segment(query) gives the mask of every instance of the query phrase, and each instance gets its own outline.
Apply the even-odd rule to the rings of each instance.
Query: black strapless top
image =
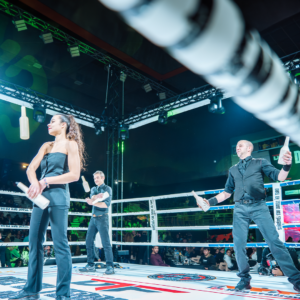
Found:
[[[61,175],[69,172],[68,163],[68,157],[66,154],[59,152],[55,152],[51,153],[47,153],[43,158],[40,165],[41,169],[41,180],[45,177],[52,177]],[[46,197],[50,202],[49,206],[65,206],[70,207],[70,197],[68,184],[51,184],[49,189],[46,187],[42,194],[42,195]]]

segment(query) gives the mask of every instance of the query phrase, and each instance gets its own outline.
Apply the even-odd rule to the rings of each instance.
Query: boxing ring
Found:
[[[115,227],[111,227],[112,234],[117,231],[126,231],[130,230],[139,231],[151,231],[151,240],[147,243],[139,243],[119,241],[112,241],[113,244],[120,245],[151,245],[179,247],[196,247],[233,247],[233,243],[173,243],[159,242],[158,237],[159,231],[178,231],[213,230],[232,229],[232,225],[224,225],[188,226],[159,226],[159,217],[165,214],[173,214],[196,213],[202,215],[208,214],[201,211],[198,207],[194,207],[175,209],[157,209],[157,203],[160,201],[171,201],[175,199],[189,198],[194,199],[191,193],[183,193],[179,194],[175,194],[144,198],[140,198],[121,200],[116,200],[112,201],[112,211],[114,211],[116,206],[120,207],[121,205],[125,203],[148,202],[149,210],[114,213],[111,213],[112,221],[116,218],[122,218],[130,216],[142,216],[146,215],[149,216],[149,226],[144,228],[140,227]],[[300,227],[300,223],[296,223],[284,224],[283,207],[285,205],[300,203],[300,199],[282,200],[282,187],[296,185],[300,185],[300,180],[286,182],[265,184],[265,189],[272,189],[273,195],[273,201],[269,201],[265,204],[273,208],[274,218],[274,223],[279,235],[280,239],[285,242],[285,228],[295,228]],[[224,191],[224,189],[217,189],[219,190],[199,191],[195,193],[205,198],[213,197],[209,195],[215,195]],[[235,205],[223,205],[221,204],[210,208],[210,212],[214,212],[225,210],[233,210]],[[260,242],[262,243],[248,243],[247,247],[266,247],[266,243]],[[285,243],[288,248],[289,247],[300,247],[300,243]],[[253,224],[248,228],[253,229],[257,228],[257,225]]]
[[[78,269],[84,266],[85,262],[75,262],[77,257],[73,257],[73,270],[71,287],[72,299],[150,299],[154,296],[158,299],[163,299],[168,294],[175,299],[195,299],[202,296],[212,299],[239,299],[243,298],[270,299],[300,299],[300,295],[295,293],[285,277],[273,277],[261,276],[252,271],[252,291],[237,292],[233,290],[237,282],[236,271],[226,272],[191,269],[183,266],[179,269],[175,267],[163,267],[124,263],[119,263],[120,267],[116,269],[116,274],[112,276],[103,276],[103,270],[97,269],[95,273],[81,273]],[[233,243],[229,242],[171,243],[159,241],[158,237],[160,233],[173,231],[189,232],[213,230],[232,229],[232,225],[224,225],[170,226],[163,223],[164,216],[178,216],[187,214],[190,222],[194,218],[190,216],[204,214],[193,201],[189,201],[189,207],[168,209],[164,208],[164,203],[177,202],[177,207],[183,200],[192,199],[191,193],[183,193],[160,196],[119,200],[113,200],[109,210],[110,218],[110,234],[113,238],[112,245],[131,246],[148,246],[155,245],[167,247],[232,247]],[[265,188],[272,189],[273,201],[268,201],[267,205],[273,208],[274,222],[281,239],[285,241],[285,229],[300,227],[300,223],[284,223],[283,214],[283,206],[300,203],[300,199],[282,200],[282,188],[295,185],[300,185],[300,180],[288,182],[265,184]],[[12,293],[22,288],[27,278],[27,267],[0,269],[0,299],[6,299]],[[44,270],[43,289],[40,299],[53,299],[55,295],[56,265],[45,265]],[[120,233],[124,232],[141,231],[149,233],[147,242],[124,242]],[[232,212],[234,205],[219,205],[211,208],[210,212],[204,213],[214,216],[221,212],[227,210]],[[0,211],[7,213],[25,213],[29,214],[33,211],[28,208],[19,208],[1,207]],[[133,218],[142,217],[143,223],[135,226],[127,227],[121,226],[129,216]],[[10,229],[14,230],[29,229],[29,226],[19,225],[1,225],[0,229]],[[219,193],[224,190],[197,191],[197,194],[205,197]],[[10,243],[1,243],[0,246],[26,246],[29,242],[12,242]],[[75,212],[69,212],[69,216],[78,216],[91,217],[90,213]],[[23,193],[0,191],[0,194],[15,196],[24,196]],[[266,243],[247,243],[247,247],[265,247]],[[86,231],[87,227],[68,227],[68,231],[75,230]],[[285,243],[287,247],[300,247],[300,243]],[[69,245],[84,245],[85,241],[69,242]],[[44,245],[53,245],[52,241],[45,240]],[[71,201],[84,202],[84,200],[71,198]],[[251,224],[250,229],[258,228],[255,224]],[[84,255],[77,258],[86,259]],[[204,220],[200,218],[200,223]],[[119,235],[120,240],[116,240]]]

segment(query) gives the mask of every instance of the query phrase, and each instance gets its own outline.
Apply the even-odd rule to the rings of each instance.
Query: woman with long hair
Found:
[[[42,289],[43,265],[43,244],[45,235],[50,219],[51,231],[54,245],[57,267],[56,299],[70,299],[70,286],[72,270],[72,264],[70,250],[67,237],[68,217],[68,212],[70,205],[70,197],[68,183],[78,181],[80,177],[80,170],[84,168],[85,158],[85,153],[81,130],[79,126],[72,115],[57,114],[53,116],[48,126],[48,130],[49,134],[55,137],[54,142],[47,142],[43,144],[39,151],[30,164],[27,170],[28,179],[31,184],[28,193],[29,198],[34,198],[42,193],[50,202],[49,206],[44,210],[34,205],[31,217],[29,236],[29,252],[28,275],[27,283],[21,291],[10,297],[10,299],[39,299],[39,293]],[[41,179],[37,180],[36,171],[40,165],[41,169]]]

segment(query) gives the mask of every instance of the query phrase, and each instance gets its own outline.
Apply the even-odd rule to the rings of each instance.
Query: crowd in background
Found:
[[[219,235],[211,235],[204,231],[175,231],[160,231],[158,237],[158,245],[155,247],[139,245],[123,245],[122,247],[118,245],[113,245],[115,261],[120,262],[127,262],[139,264],[152,264],[176,267],[180,264],[174,264],[174,253],[178,253],[181,258],[188,259],[201,269],[227,271],[237,271],[237,266],[233,247],[227,248],[213,247],[209,248],[201,247],[181,247],[159,246],[160,243],[180,243],[184,244],[195,243],[232,243],[233,241],[231,233]],[[1,229],[1,225],[22,226],[30,226],[30,213],[13,211],[15,208],[32,209],[32,202],[20,196],[17,204],[13,196],[7,195],[0,195],[0,207],[11,208],[11,211],[0,211],[0,242],[15,243],[29,241],[29,229],[5,228]],[[134,229],[139,227],[144,228],[149,227],[149,220],[147,216],[135,216],[113,221],[113,227],[126,227],[129,231],[113,231],[112,241],[118,241],[140,243],[147,243],[151,242],[151,231]],[[11,267],[20,267],[28,265],[29,251],[29,246],[14,246],[7,247],[0,247],[0,261],[2,266]],[[76,228],[68,231],[68,238],[69,242],[85,241],[87,231],[75,229],[78,227],[88,228],[90,216],[69,215],[68,222],[68,227]],[[256,248],[246,248],[247,254],[251,268],[256,269],[261,261],[258,257]],[[70,212],[74,212],[91,213],[91,207],[81,202],[75,202],[71,202]],[[85,245],[70,245],[71,254],[74,256],[86,255],[86,249]],[[55,257],[55,253],[52,245],[44,245],[44,260]],[[96,260],[105,262],[104,251],[95,248]],[[250,231],[248,237],[248,242],[256,242],[254,235]],[[122,249],[128,251],[128,255],[123,256],[119,256],[118,251]],[[52,241],[51,231],[47,230],[46,241]],[[295,251],[291,255],[295,256],[297,261],[299,253]],[[298,242],[289,237],[286,242]],[[203,237],[203,232],[205,232],[205,237]]]

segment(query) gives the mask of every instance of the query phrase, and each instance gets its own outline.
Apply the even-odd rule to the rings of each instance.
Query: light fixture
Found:
[[[166,99],[166,93],[165,92],[162,92],[158,93],[158,96],[160,100],[162,100]]]
[[[22,31],[27,30],[27,26],[26,25],[25,20],[17,17],[17,19],[16,17],[13,21],[13,25],[14,24],[18,31]]]
[[[102,134],[102,127],[100,123],[101,122],[98,122],[94,124],[95,128],[95,133],[97,136]]]
[[[164,124],[167,124],[168,120],[168,112],[166,111],[161,111],[159,114],[158,119],[158,123],[166,125]]]
[[[129,138],[129,125],[124,124],[120,124],[118,130],[118,135],[119,139],[123,140],[123,141]]]
[[[68,50],[70,53],[71,57],[76,57],[80,56],[80,50],[78,45],[72,45],[74,46],[70,46],[68,49]]]
[[[33,113],[33,119],[37,122],[39,123],[43,123],[45,121],[46,117],[46,107],[45,109],[44,105],[40,104],[34,104],[33,107],[34,108]]]
[[[118,180],[115,180],[114,183],[117,184],[118,184]]]
[[[94,124],[95,130],[95,134],[97,135],[101,135],[103,131],[104,133],[106,126],[107,128],[107,121],[105,117],[101,117],[101,119],[97,122]]]
[[[300,86],[300,71],[299,67],[300,67],[299,65],[296,65],[294,70],[290,71],[290,77],[293,82],[297,85]]]
[[[127,74],[126,74],[122,71],[121,70],[120,77],[120,81],[125,82],[126,78],[127,78]]]
[[[210,96],[211,103],[208,106],[208,110],[210,113],[219,114],[223,114],[225,113],[225,109],[222,105],[222,101],[223,97],[222,93],[216,93],[218,94],[214,94],[211,98]]]
[[[152,88],[150,84],[149,83],[143,86],[143,87],[146,93],[147,93],[153,90],[152,89]]]
[[[50,31],[46,31],[40,35],[40,38],[43,40],[44,44],[48,44],[53,42],[53,38],[52,33],[48,32]]]
[[[22,166],[23,170],[24,169],[28,167],[28,164],[23,163]]]

